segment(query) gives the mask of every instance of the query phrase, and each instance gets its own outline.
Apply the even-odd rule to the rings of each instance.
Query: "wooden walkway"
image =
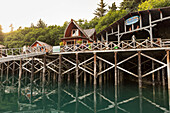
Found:
[[[31,48],[27,48],[27,50],[25,51],[28,51],[23,53],[22,50],[22,48],[10,48],[8,49],[0,49],[1,58],[0,59],[0,63],[5,62],[11,61],[18,60],[31,57],[34,57],[46,54],[46,52],[44,51],[38,51],[38,49],[34,49],[34,50]]]

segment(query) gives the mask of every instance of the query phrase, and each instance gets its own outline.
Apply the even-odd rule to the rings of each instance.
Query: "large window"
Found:
[[[72,36],[78,36],[79,32],[79,30],[77,29],[73,29],[72,32]]]

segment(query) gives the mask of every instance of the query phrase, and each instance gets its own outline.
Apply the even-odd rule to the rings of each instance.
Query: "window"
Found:
[[[82,44],[83,43],[87,44],[89,42],[86,40],[82,40]]]
[[[79,32],[78,33],[78,29],[73,29],[72,32],[72,36],[78,36]]]
[[[67,46],[68,45],[70,45],[74,44],[74,41],[66,41]]]

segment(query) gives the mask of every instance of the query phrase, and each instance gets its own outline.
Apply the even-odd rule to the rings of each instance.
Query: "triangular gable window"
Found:
[[[72,32],[72,36],[79,36],[79,30],[77,29],[73,29]]]

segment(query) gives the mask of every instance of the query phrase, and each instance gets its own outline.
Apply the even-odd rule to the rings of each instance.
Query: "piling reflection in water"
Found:
[[[45,111],[58,112],[85,113],[90,112],[95,113],[99,112],[101,113],[105,112],[116,113],[147,113],[145,112],[154,113],[160,113],[169,112],[170,104],[170,98],[169,100],[170,92],[164,87],[153,85],[155,86],[149,85],[141,87],[143,88],[138,88],[138,83],[126,83],[120,84],[116,86],[111,82],[106,82],[102,84],[96,85],[90,85],[88,81],[83,84],[76,84],[68,82],[64,84],[64,82],[56,84],[56,86],[48,87],[46,85],[42,87],[37,85],[29,84],[27,88],[26,85],[18,85],[18,88],[11,86],[6,86],[2,85],[0,92],[0,112],[27,112],[25,111],[34,112],[47,112]]]

